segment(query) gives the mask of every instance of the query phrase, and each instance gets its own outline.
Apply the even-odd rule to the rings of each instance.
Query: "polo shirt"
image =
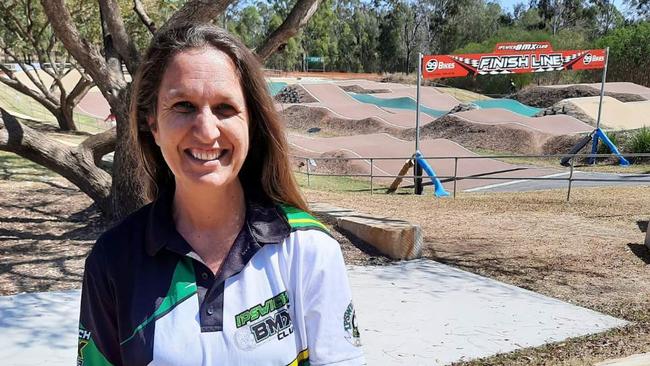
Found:
[[[173,194],[164,194],[159,199],[137,211],[99,237],[86,261],[82,291],[77,365],[90,365],[363,365],[364,361],[347,274],[339,244],[329,235],[325,226],[308,213],[292,207],[247,199],[245,223],[218,273],[214,275],[176,230],[172,216]]]

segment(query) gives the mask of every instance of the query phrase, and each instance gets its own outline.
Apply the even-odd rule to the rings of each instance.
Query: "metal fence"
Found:
[[[435,167],[435,160],[453,160],[454,164],[453,175],[436,175],[441,182],[446,183],[452,182],[453,198],[457,197],[457,181],[474,179],[478,180],[541,181],[567,181],[567,203],[570,199],[573,182],[601,182],[634,183],[646,183],[650,186],[650,174],[644,173],[634,173],[633,177],[629,179],[620,173],[609,173],[626,178],[623,182],[620,178],[574,178],[576,160],[592,159],[617,158],[614,154],[550,154],[546,155],[497,155],[463,156],[427,156],[423,158]],[[412,174],[402,175],[382,175],[374,174],[376,161],[394,160],[407,161],[414,158],[412,157],[315,157],[291,156],[294,160],[303,161],[307,171],[296,171],[296,173],[305,174],[307,178],[307,187],[311,182],[311,177],[336,177],[369,178],[370,194],[374,194],[374,179],[379,178],[400,178],[405,179],[426,178],[426,176],[418,177]],[[466,160],[485,159],[522,159],[557,159],[559,167],[563,168],[568,175],[567,177],[553,176],[519,176],[513,177],[493,176],[497,174],[502,174],[507,171],[497,171],[466,175],[458,175],[459,162]],[[320,173],[313,171],[312,166],[316,161],[363,161],[369,164],[369,174],[349,173],[344,174],[330,173]],[[622,154],[627,160],[642,158],[650,161],[650,153]],[[556,167],[551,167],[527,165],[520,165],[525,169],[561,169]],[[559,160],[565,157],[569,157],[569,167],[560,167]],[[588,172],[592,173],[607,173],[609,172]]]

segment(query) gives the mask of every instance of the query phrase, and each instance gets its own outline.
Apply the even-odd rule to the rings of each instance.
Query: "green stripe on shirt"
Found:
[[[173,275],[170,287],[167,294],[153,314],[138,326],[128,338],[120,343],[121,346],[130,340],[140,331],[152,322],[160,318],[169,312],[176,306],[197,293],[197,288],[193,265],[190,258],[184,257],[178,262]]]

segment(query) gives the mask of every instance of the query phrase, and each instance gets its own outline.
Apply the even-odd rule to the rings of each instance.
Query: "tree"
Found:
[[[593,20],[595,24],[596,34],[601,35],[607,34],[611,30],[624,23],[624,19],[622,15],[611,0],[591,0],[593,7]]]
[[[647,20],[650,20],[650,0],[625,0],[624,2],[627,4],[631,7],[635,8],[638,15]]]
[[[397,4],[393,5],[389,11],[384,15],[382,21],[380,22],[379,51],[381,62],[385,71],[396,71],[400,66],[404,64],[404,56],[403,42],[401,42],[401,33],[404,28],[405,20],[405,5],[399,1]]]
[[[341,25],[338,20],[335,11],[334,4],[334,0],[324,0],[322,5],[311,20],[309,25],[305,27],[304,34],[302,38],[302,46],[306,53],[311,56],[324,57],[325,63],[330,68],[337,65],[339,54],[337,34]]]
[[[64,176],[92,198],[106,215],[113,219],[119,219],[145,203],[142,168],[132,152],[133,140],[128,128],[128,107],[130,100],[130,84],[122,71],[122,63],[132,76],[139,64],[140,52],[135,41],[126,30],[124,18],[117,0],[99,0],[99,7],[103,16],[105,34],[103,47],[98,46],[82,34],[73,19],[73,14],[65,0],[41,0],[42,7],[55,35],[76,62],[88,73],[109,104],[117,124],[115,128],[90,137],[76,147],[70,147],[26,126],[18,119],[3,110],[0,125],[0,149],[12,152],[44,166]],[[318,8],[320,0],[297,0],[280,26],[268,35],[255,52],[261,60],[265,60],[283,45],[303,27]],[[205,22],[215,20],[233,0],[189,0],[173,13],[159,29],[163,29],[185,22]],[[112,176],[98,166],[101,157],[115,148]],[[149,18],[142,4],[135,0],[134,5],[141,19]],[[142,20],[147,29],[154,30],[157,26]]]
[[[33,0],[11,0],[0,3],[0,49],[9,60],[18,67],[18,71],[5,64],[0,63],[0,71],[4,72],[4,77],[0,77],[0,82],[33,99],[46,108],[56,119],[61,130],[70,131],[76,130],[73,113],[75,107],[93,85],[91,78],[82,70],[58,40],[53,32],[40,4]],[[71,88],[65,88],[63,80],[74,71],[78,72],[77,83]],[[86,7],[82,2],[74,8],[73,17],[88,13]]]
[[[640,23],[618,28],[596,41],[596,47],[601,48],[610,47],[608,65],[608,72],[607,77],[608,81],[629,81],[650,87],[650,22],[640,22]]]

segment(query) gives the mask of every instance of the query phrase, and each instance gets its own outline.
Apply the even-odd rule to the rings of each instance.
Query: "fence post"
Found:
[[[570,201],[570,197],[572,182],[572,178],[574,170],[574,163],[575,157],[572,157],[570,160],[570,174],[568,180],[568,188],[566,201],[568,202]]]
[[[307,186],[310,187],[310,163],[309,158],[306,158],[307,174]]]
[[[458,161],[458,157],[454,157],[454,171],[453,190],[453,199],[457,198],[456,197],[457,181],[457,173]]]
[[[374,166],[373,162],[373,158],[370,158],[370,192],[372,196],[373,194],[373,166]]]

